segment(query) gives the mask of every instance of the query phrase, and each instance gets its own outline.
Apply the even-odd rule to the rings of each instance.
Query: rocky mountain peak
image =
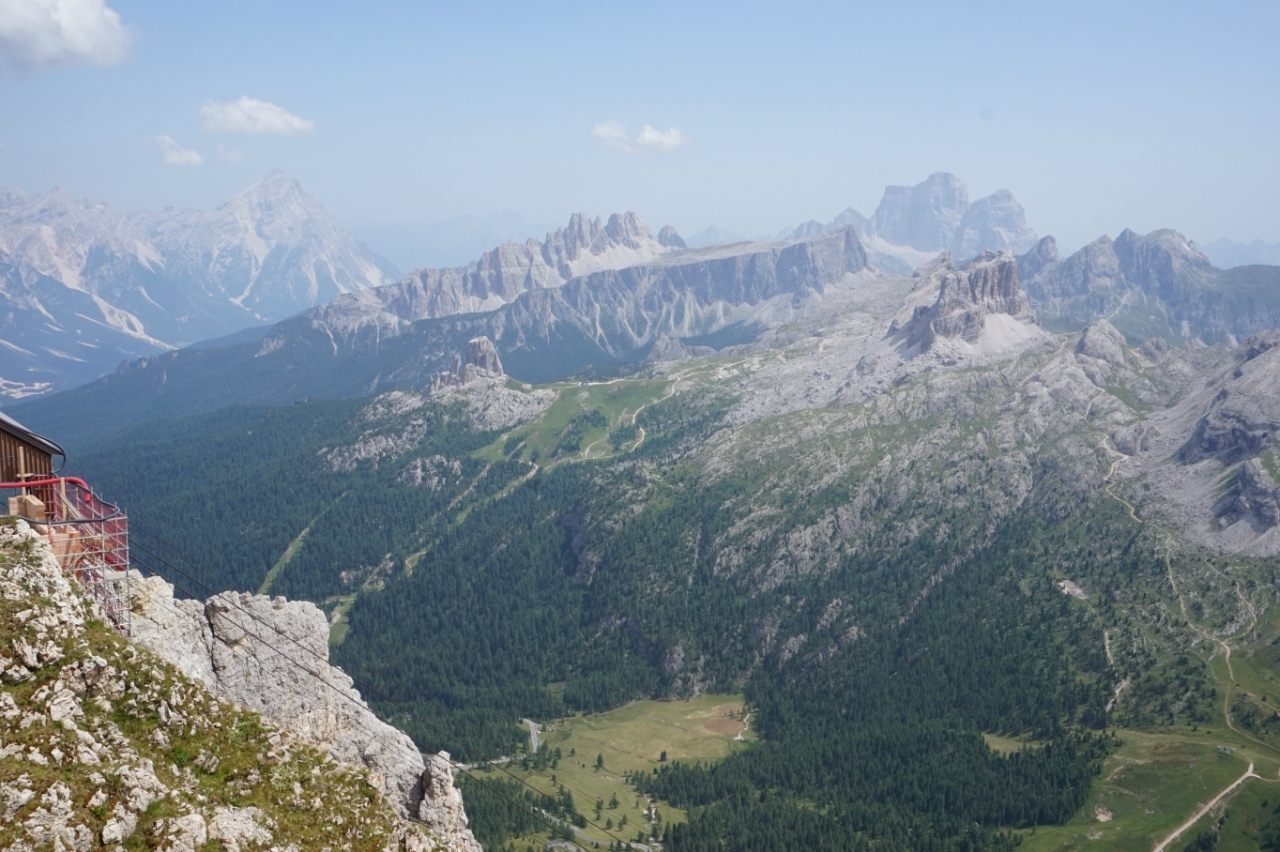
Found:
[[[927,251],[938,251],[950,248],[954,236],[969,207],[968,188],[957,178],[949,173],[937,172],[915,186],[886,186],[882,199],[871,220],[875,234],[888,242]]]
[[[492,341],[486,336],[479,336],[468,341],[466,355],[465,364],[498,376],[502,375],[504,371],[497,351]]]
[[[604,232],[614,243],[627,246],[634,249],[638,249],[653,239],[648,227],[634,212],[629,211],[621,214],[612,214],[604,228]]]
[[[496,348],[488,336],[478,336],[468,341],[464,355],[456,354],[450,368],[435,374],[430,384],[429,395],[436,394],[448,389],[463,386],[481,379],[503,378],[504,374],[500,358]]]
[[[1001,189],[970,204],[967,187],[954,175],[939,171],[916,186],[888,186],[871,220],[849,207],[826,225],[813,219],[779,235],[779,239],[805,239],[851,226],[867,244],[872,264],[885,271],[908,275],[934,252],[947,251],[957,259],[971,258],[984,250],[1012,249],[1015,253],[1028,251],[1036,244],[1037,236],[1027,224],[1024,210],[1008,189]]]
[[[917,306],[910,320],[900,331],[906,348],[922,352],[929,351],[941,340],[960,340],[971,347],[992,348],[1030,336],[1034,331],[1020,327],[1036,327],[1036,320],[1019,283],[1016,260],[1011,251],[994,252],[988,249],[960,269],[955,268],[948,257],[941,258],[928,270],[929,276],[937,279],[938,295],[932,306]]]
[[[1113,242],[1113,249],[1125,275],[1140,285],[1146,283],[1158,286],[1158,282],[1185,270],[1208,272],[1213,268],[1211,260],[1197,248],[1193,242],[1175,230],[1169,229],[1159,229],[1144,236],[1126,228]]]
[[[686,243],[673,226],[667,225],[659,230],[658,240],[661,245],[673,249],[687,249]]]
[[[953,237],[951,249],[953,255],[960,258],[972,257],[984,249],[1012,249],[1015,253],[1025,251],[1036,244],[1036,234],[1027,224],[1024,210],[1008,189],[1000,189],[991,195],[974,202],[965,213]]]
[[[1061,259],[1054,236],[1046,236],[1040,240],[1028,251],[1017,258],[1019,279],[1023,281],[1027,280],[1034,276],[1047,267],[1059,263]]]

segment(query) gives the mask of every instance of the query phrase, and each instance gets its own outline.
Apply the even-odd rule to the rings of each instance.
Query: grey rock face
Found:
[[[453,784],[453,773],[447,751],[428,757],[423,775],[424,794],[417,812],[418,818],[427,825],[433,838],[442,841],[447,849],[463,852],[481,852],[480,847],[467,828],[468,820],[464,810],[461,794]]]
[[[377,718],[359,695],[349,677],[328,663],[328,621],[313,603],[229,592],[216,595],[205,603],[173,600],[173,587],[160,578],[131,573],[133,640],[204,684],[217,695],[252,710],[305,742],[327,750],[337,761],[369,768],[373,782],[401,814],[419,814],[424,794],[424,761],[409,736]],[[439,768],[427,780],[427,788],[440,793]]]
[[[1266,470],[1258,458],[1250,458],[1242,464],[1237,477],[1230,515],[1236,520],[1247,518],[1263,529],[1280,525],[1280,487]]]
[[[1252,457],[1275,445],[1280,432],[1280,346],[1280,332],[1272,332],[1253,339],[1245,349],[1245,358],[1209,402],[1208,409],[1198,420],[1190,437],[1181,448],[1180,455],[1184,460],[1193,462],[1215,457],[1228,465]]]
[[[1261,330],[1280,324],[1280,268],[1258,266],[1219,271],[1187,238],[1167,228],[1142,236],[1127,230],[1114,240],[1104,236],[1063,260],[1042,241],[1019,260],[1028,297],[1040,318],[1052,328],[1077,329],[1096,319],[1106,318],[1132,341],[1159,336],[1176,343],[1189,338],[1230,345]]]
[[[435,394],[447,388],[462,386],[483,378],[498,378],[504,375],[501,361],[492,341],[486,335],[470,339],[467,344],[465,359],[460,355],[455,356],[453,365],[450,370],[440,372],[433,377],[429,393]]]
[[[1037,245],[1036,233],[1027,225],[1024,210],[1008,190],[1002,189],[973,203],[965,213],[954,235],[951,250],[953,256],[961,259],[973,257],[985,250],[1009,249],[1016,253],[1026,252]]]
[[[1037,235],[1026,223],[1024,210],[1008,190],[1003,189],[971,204],[964,184],[952,174],[936,173],[914,187],[892,186],[886,188],[884,196],[872,219],[868,220],[850,207],[826,225],[816,221],[806,222],[781,237],[785,239],[804,239],[852,226],[862,240],[872,243],[872,263],[885,271],[909,275],[920,260],[909,256],[915,252],[950,251],[954,258],[969,259],[986,250],[1024,252],[1036,245]]]
[[[1040,240],[1029,250],[1017,258],[1018,266],[1019,280],[1026,281],[1037,275],[1045,268],[1060,263],[1061,259],[1054,237],[1046,236]]]
[[[940,338],[958,338],[975,345],[982,336],[988,317],[994,314],[1006,315],[1020,323],[1034,325],[1035,321],[1018,281],[1016,261],[1011,253],[984,252],[962,270],[955,270],[946,260],[935,270],[940,279],[938,298],[932,306],[916,308],[911,320],[902,330],[907,346],[927,351]]]
[[[658,237],[658,242],[663,246],[674,249],[684,249],[688,247],[684,241],[673,226],[667,225],[660,229]]]
[[[548,234],[544,241],[530,240],[523,244],[508,242],[484,254],[477,262],[457,269],[420,269],[409,273],[398,284],[336,300],[325,308],[329,325],[360,325],[379,320],[393,328],[400,323],[464,313],[491,311],[509,303],[525,292],[559,287],[572,278],[598,270],[619,268],[649,262],[677,247],[654,238],[643,221],[632,212],[611,215],[607,222],[574,213],[565,228]]]
[[[467,345],[466,364],[496,375],[502,375],[504,371],[496,349],[489,337],[481,336],[469,341]]]
[[[793,244],[749,243],[680,252],[651,263],[581,275],[560,286],[530,289],[488,316],[456,320],[464,332],[498,341],[504,358],[521,357],[560,345],[594,353],[602,360],[640,358],[659,335],[682,339],[715,332],[728,326],[784,321],[803,313],[804,306],[849,276],[867,269],[867,255],[852,228]],[[382,288],[337,300],[307,316],[310,327],[353,351],[377,347],[394,337],[411,332],[420,312],[413,305],[418,284],[407,280],[396,288]],[[448,372],[458,377],[462,363],[460,358]],[[425,375],[417,386],[432,380]]]
[[[871,220],[874,233],[889,242],[927,251],[939,251],[949,249],[969,206],[968,192],[964,184],[953,175],[939,172],[929,176],[925,181],[913,187],[893,186],[886,187],[884,195]]]

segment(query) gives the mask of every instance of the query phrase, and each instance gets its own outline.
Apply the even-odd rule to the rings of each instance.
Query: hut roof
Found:
[[[29,444],[51,455],[57,455],[65,458],[65,451],[56,443],[33,432],[0,411],[0,429]]]

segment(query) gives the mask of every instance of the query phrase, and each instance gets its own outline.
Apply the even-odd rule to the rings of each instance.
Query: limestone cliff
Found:
[[[259,714],[301,741],[325,751],[338,762],[367,769],[369,781],[400,815],[424,819],[433,835],[459,849],[479,849],[471,837],[459,799],[455,808],[445,798],[454,788],[447,754],[425,762],[408,735],[380,720],[367,706],[348,676],[328,663],[328,620],[313,603],[225,591],[203,602],[174,599],[172,586],[159,577],[144,578],[135,571],[131,575],[132,639],[204,685],[213,693]]]
[[[172,589],[154,581],[142,584],[134,623],[149,640],[130,642],[111,632],[100,609],[61,571],[46,542],[23,521],[0,521],[0,848],[20,852],[39,849],[70,850],[152,848],[185,852],[208,848],[294,852],[308,848],[373,852],[480,851],[469,831],[446,754],[423,761],[405,735],[377,720],[350,690],[350,680],[318,660],[312,670],[354,700],[321,697],[329,689],[249,638],[258,627],[233,614],[242,597],[227,594],[205,606],[172,600]],[[249,597],[244,606],[302,642],[313,643],[314,607]],[[399,791],[416,759],[413,808]]]
[[[956,270],[945,254],[937,264],[922,271],[924,277],[937,279],[937,297],[932,305],[917,306],[910,320],[900,332],[907,350],[928,351],[944,340],[961,341],[969,347],[996,348],[1033,337],[1038,330],[1037,323],[1018,280],[1017,263],[1011,252],[984,251],[961,269]]]

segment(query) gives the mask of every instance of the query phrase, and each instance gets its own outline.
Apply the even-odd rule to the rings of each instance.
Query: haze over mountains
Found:
[[[312,197],[282,172],[274,171],[212,212],[169,209],[155,213],[126,214],[99,200],[73,200],[60,190],[33,196],[12,189],[0,191],[0,340],[0,383],[6,396],[18,397],[74,386],[108,372],[123,361],[279,320],[345,292],[394,281],[400,273],[389,263],[370,252]]]
[[[984,251],[1013,251],[1030,304],[1046,327],[1066,330],[1106,317],[1134,341],[1158,334],[1172,343],[1190,337],[1209,343],[1237,341],[1275,321],[1272,266],[1219,270],[1194,244],[1172,231],[1103,237],[1068,258],[1060,258],[1052,236],[1039,241],[1016,199],[1005,189],[971,202],[965,184],[953,175],[938,172],[916,186],[891,186],[870,218],[850,208],[827,222],[810,221],[781,232],[775,240],[723,242],[733,236],[709,227],[690,246],[669,226],[655,233],[632,212],[594,219],[579,213],[542,240],[506,241],[463,267],[415,270],[404,276],[373,254],[292,179],[277,170],[211,213],[168,210],[152,214],[124,214],[99,201],[75,202],[58,191],[33,197],[8,189],[0,198],[0,298],[6,308],[0,357],[2,394],[17,399],[75,386],[160,351],[267,325],[312,308],[313,313],[274,332],[252,331],[268,351],[314,333],[324,335],[331,350],[381,352],[423,320],[482,313],[452,326],[492,337],[517,374],[542,381],[591,364],[641,360],[652,345],[721,346],[743,342],[802,313],[827,284],[822,237],[854,233],[861,259],[844,271],[907,276],[945,252],[958,264]],[[427,379],[437,364],[413,358],[366,377],[370,388]],[[447,359],[454,342],[435,353]]]

